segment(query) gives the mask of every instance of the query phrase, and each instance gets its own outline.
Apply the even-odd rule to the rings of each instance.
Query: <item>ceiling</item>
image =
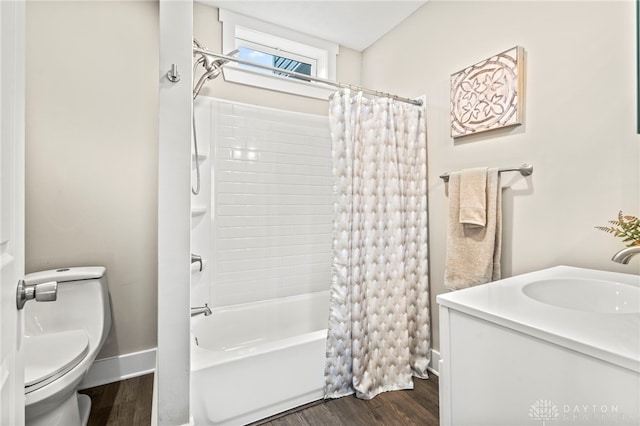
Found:
[[[311,0],[279,1],[197,0],[201,3],[225,9],[257,19],[265,21],[327,40],[361,52],[401,22],[427,1],[409,0],[383,1],[376,0],[364,1],[325,1]]]

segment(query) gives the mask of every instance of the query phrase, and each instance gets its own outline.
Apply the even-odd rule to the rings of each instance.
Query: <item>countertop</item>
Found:
[[[537,301],[525,295],[522,290],[525,285],[534,281],[561,278],[583,279],[612,281],[630,285],[640,288],[640,276],[636,275],[565,266],[557,266],[551,268],[515,276],[490,283],[439,295],[436,300],[439,305],[482,319],[591,356],[640,373],[640,313],[598,313],[558,307]]]

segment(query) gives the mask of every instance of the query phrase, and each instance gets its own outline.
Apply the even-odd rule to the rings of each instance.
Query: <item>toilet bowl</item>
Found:
[[[25,417],[27,426],[86,426],[91,404],[90,397],[78,394],[77,389],[102,346],[111,327],[111,315],[105,267],[77,267],[45,271],[30,274],[25,277],[25,285],[33,285],[49,281],[58,281],[57,301],[50,303],[29,303],[25,305],[25,330],[23,342],[25,357]]]

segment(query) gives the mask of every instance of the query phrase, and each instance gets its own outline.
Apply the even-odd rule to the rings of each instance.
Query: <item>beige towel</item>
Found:
[[[482,168],[466,169],[460,172],[460,187],[459,196],[460,200],[459,213],[459,222],[469,227],[484,227],[486,224],[486,202],[487,194],[486,190],[487,176],[487,167]]]
[[[501,235],[502,237],[501,192],[498,168],[492,168],[487,171],[486,198],[486,225],[482,227],[466,227],[459,222],[460,196],[460,172],[451,173],[449,183],[449,213],[447,229],[447,242],[445,272],[445,287],[452,290],[460,289],[500,279]]]

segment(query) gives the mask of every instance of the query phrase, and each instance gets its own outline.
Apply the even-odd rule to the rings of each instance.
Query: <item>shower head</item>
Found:
[[[206,70],[206,71],[200,78],[194,88],[193,93],[193,100],[197,97],[206,80],[214,79],[220,75],[222,69],[230,60],[222,58],[213,59],[210,55],[203,55],[196,61],[196,65],[201,62]],[[236,49],[226,55],[232,57],[238,54],[239,50]],[[199,47],[201,46],[194,37],[194,43]],[[195,71],[195,65],[194,67],[194,73]]]
[[[228,62],[228,60],[220,58],[216,58],[209,55],[201,54],[201,57],[195,62],[202,63],[207,72],[211,71],[222,66]],[[194,37],[193,38],[193,45],[198,48],[207,50],[207,48]],[[235,56],[240,51],[236,49],[225,56]]]
[[[207,55],[203,55],[205,58],[203,66],[208,70],[206,71],[211,71],[215,69],[219,70],[230,61],[222,58],[213,59]],[[239,53],[239,49],[236,49],[231,52],[225,55],[226,56],[233,57]]]
[[[217,69],[220,65],[222,63],[220,59],[214,59],[213,57],[206,55],[202,55],[201,60],[202,58],[202,63],[207,72]]]

